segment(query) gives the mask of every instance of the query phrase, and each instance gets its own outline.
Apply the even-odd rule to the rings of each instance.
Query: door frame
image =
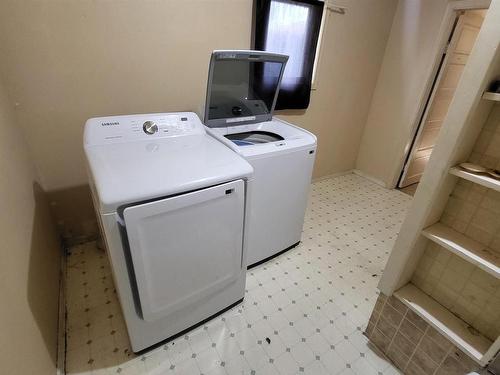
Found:
[[[413,144],[419,130],[420,125],[420,121],[423,117],[426,105],[432,92],[437,75],[442,64],[442,57],[446,48],[448,48],[448,41],[454,26],[457,12],[461,11],[477,9],[484,9],[489,8],[492,0],[448,0],[448,2],[438,34],[436,39],[439,40],[435,48],[432,67],[427,76],[426,84],[420,96],[419,103],[417,110],[413,118],[411,129],[410,136],[406,143],[396,170],[394,171],[389,188],[397,188],[408,158],[411,153],[413,148]]]
[[[449,62],[450,54],[448,53],[450,49],[454,49],[457,42],[456,33],[460,26],[460,18],[461,14],[459,14],[465,10],[455,10],[454,15],[453,24],[439,60],[440,60],[436,70],[436,74],[433,78],[429,94],[426,99],[422,109],[422,113],[413,137],[407,146],[409,149],[406,155],[402,170],[397,183],[397,188],[402,188],[413,185],[414,183],[404,186],[400,186],[407,176],[407,173],[413,159],[425,126],[428,116],[436,95],[441,80]]]

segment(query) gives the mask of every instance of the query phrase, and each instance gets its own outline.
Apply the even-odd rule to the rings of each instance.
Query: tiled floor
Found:
[[[394,367],[370,347],[362,333],[376,299],[376,285],[412,197],[397,191],[384,189],[358,176],[352,174],[315,182],[312,187],[301,244],[294,249],[248,272],[245,302],[186,335],[139,356],[131,353],[124,323],[116,297],[106,255],[91,243],[74,247],[68,256],[67,277],[67,345],[66,368],[68,374],[209,374],[355,374],[360,375],[397,373]]]

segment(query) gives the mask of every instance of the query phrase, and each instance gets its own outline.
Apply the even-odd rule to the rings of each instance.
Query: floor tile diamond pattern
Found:
[[[354,174],[317,181],[312,184],[301,243],[295,248],[268,262],[248,271],[244,302],[189,333],[139,356],[130,351],[125,325],[118,303],[107,256],[92,243],[76,246],[69,251],[67,262],[67,343],[66,370],[68,374],[180,374],[184,375],[249,374],[338,374],[377,375],[398,374],[397,370],[370,344],[362,333],[377,297],[377,284],[391,248],[411,200],[409,196],[394,190],[388,190]]]

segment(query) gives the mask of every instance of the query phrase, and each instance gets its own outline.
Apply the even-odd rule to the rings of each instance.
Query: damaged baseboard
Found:
[[[67,372],[65,371],[66,353],[66,325],[67,321],[66,306],[66,266],[67,260],[66,249],[67,248],[63,247],[61,258],[60,276],[59,289],[59,302],[58,325],[57,346],[56,375],[63,375]]]
[[[74,246],[92,241],[96,241],[100,238],[99,233],[92,233],[94,234],[86,235],[82,235],[67,237],[63,237],[62,240],[66,249]]]

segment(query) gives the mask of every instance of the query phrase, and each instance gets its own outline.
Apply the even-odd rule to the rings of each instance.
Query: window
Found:
[[[323,2],[310,0],[255,0],[254,49],[285,54],[289,56],[276,105],[276,109],[305,109],[309,105],[316,50],[323,11]]]

